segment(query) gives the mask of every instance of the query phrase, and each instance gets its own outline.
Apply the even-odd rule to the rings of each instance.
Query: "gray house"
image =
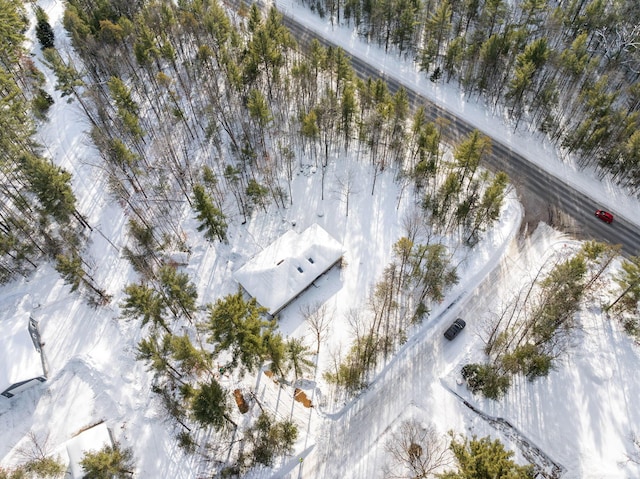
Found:
[[[45,381],[47,377],[44,359],[42,351],[38,322],[30,316],[21,315],[8,319],[0,319],[0,395],[9,398],[30,387]]]

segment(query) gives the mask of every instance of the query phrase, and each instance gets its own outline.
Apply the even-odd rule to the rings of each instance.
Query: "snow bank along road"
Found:
[[[492,139],[492,153],[488,156],[486,166],[495,171],[503,171],[507,173],[518,192],[526,213],[530,211],[532,205],[541,205],[549,211],[549,218],[539,218],[552,225],[551,211],[555,210],[564,214],[572,221],[568,232],[586,239],[594,239],[622,245],[624,253],[628,255],[640,255],[640,217],[632,218],[625,218],[618,214],[613,224],[609,225],[603,223],[595,218],[594,213],[596,209],[603,208],[615,212],[615,205],[603,204],[599,201],[565,183],[551,172],[545,170],[491,135],[491,131],[482,131]],[[288,12],[281,10],[284,25],[289,29],[300,44],[306,47],[315,37],[322,45],[342,48],[350,59],[355,72],[361,77],[381,78],[386,81],[392,94],[403,86],[407,92],[410,103],[414,106],[423,105],[430,120],[441,118],[449,121],[449,128],[444,131],[445,141],[455,141],[476,129],[483,130],[434,103],[415,90],[407,79],[391,72],[385,72],[343,46],[324,37],[319,33],[301,23]],[[239,0],[227,0],[230,6],[239,7]],[[553,225],[561,229],[564,225]]]

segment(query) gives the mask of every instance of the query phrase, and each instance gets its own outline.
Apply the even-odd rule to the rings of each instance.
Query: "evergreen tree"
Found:
[[[227,398],[227,393],[215,379],[211,378],[209,382],[200,385],[195,391],[191,404],[191,409],[194,420],[201,425],[206,427],[211,426],[217,430],[221,430],[227,420],[228,422],[229,404]]]
[[[28,474],[27,477],[34,477],[38,479],[58,479],[64,477],[67,469],[60,459],[57,459],[50,456],[46,456],[41,458],[31,460],[23,466],[25,472]],[[0,473],[0,478],[2,477]]]
[[[451,265],[448,256],[447,248],[441,244],[435,244],[431,245],[415,245],[413,251],[411,260],[413,269],[412,274],[419,288],[419,303],[424,303],[427,299],[438,302],[443,300],[446,289],[458,282],[458,278],[455,267]]]
[[[460,441],[453,437],[449,448],[453,453],[458,466],[458,471],[449,471],[439,476],[443,479],[533,479],[534,475],[533,465],[521,466],[517,465],[512,459],[514,452],[504,450],[504,445],[498,440],[491,441],[489,437],[478,439],[475,436],[470,440],[465,437]]]
[[[109,301],[110,296],[96,286],[92,277],[88,275],[83,266],[83,262],[80,256],[75,251],[68,254],[61,254],[56,257],[56,263],[55,268],[61,275],[67,284],[71,285],[71,291],[76,291],[82,285],[87,287],[93,296],[94,294],[99,305]]]
[[[122,448],[117,444],[113,446],[105,446],[99,451],[86,453],[80,463],[84,470],[86,479],[126,479],[132,477],[134,473],[133,452],[128,448]]]
[[[247,106],[250,116],[262,131],[272,119],[267,103],[265,98],[259,90],[254,89],[249,93],[249,97],[247,101]]]
[[[356,103],[355,88],[352,83],[348,83],[343,90],[341,101],[341,121],[340,128],[343,134],[345,151],[348,150],[353,133],[353,127],[356,115]],[[317,137],[317,132],[312,136]]]
[[[153,331],[150,336],[141,340],[138,344],[136,350],[136,360],[145,362],[149,370],[153,371],[157,378],[168,378],[170,386],[173,390],[176,382],[184,386],[183,373],[171,361],[172,350],[171,349],[173,336],[168,332],[159,340],[156,334]]]
[[[71,174],[61,168],[42,158],[32,155],[25,155],[22,159],[22,164],[32,191],[36,194],[44,212],[60,222],[65,223],[69,221],[70,217],[75,211],[76,199],[70,186],[71,178]]]
[[[262,317],[267,312],[265,308],[258,306],[255,298],[245,301],[241,292],[217,300],[215,304],[209,306],[207,328],[210,334],[208,341],[214,344],[216,351],[231,351],[233,358],[233,366],[237,365],[238,362],[251,371],[269,357],[269,342],[275,334],[276,325],[275,320],[267,320]]]
[[[36,26],[36,36],[42,48],[43,49],[50,48],[54,48],[54,40],[55,38],[53,30],[49,23],[47,13],[39,6],[35,6]]]
[[[139,107],[132,97],[130,90],[119,77],[112,77],[107,83],[112,97],[118,109],[123,110],[136,115],[139,113]]]
[[[422,68],[427,72],[432,61],[436,62],[440,54],[443,43],[445,42],[452,27],[451,19],[452,17],[452,10],[449,0],[443,0],[436,10],[432,12],[426,23],[427,31],[429,32],[432,48],[428,41],[425,48],[426,57],[423,56]]]
[[[88,117],[92,119],[89,109],[85,106],[80,97],[78,92],[78,88],[85,85],[82,79],[82,74],[70,63],[66,63],[57,50],[51,48],[43,51],[43,55],[47,64],[55,73],[57,81],[55,88],[60,91],[62,97],[69,96],[68,102],[72,100],[72,94],[75,98],[80,100]]]
[[[20,467],[13,469],[7,469],[0,467],[0,479],[28,479],[27,473],[25,472],[24,468]]]
[[[169,334],[171,332],[164,318],[166,306],[161,296],[150,287],[142,284],[130,284],[125,287],[124,292],[126,296],[121,304],[122,312],[123,316],[129,318],[141,318],[143,326],[150,322],[154,327],[159,326],[166,330]]]
[[[219,241],[226,241],[226,235],[227,227],[226,218],[222,212],[216,207],[202,185],[198,184],[193,186],[194,200],[193,207],[197,214],[197,219],[202,223],[196,228],[200,231],[204,231],[205,237],[210,241],[218,240]]]
[[[460,72],[462,65],[465,49],[465,42],[464,37],[456,37],[448,44],[444,59],[443,68],[447,75],[446,81],[448,82],[455,75]]]
[[[460,185],[464,185],[467,179],[472,178],[479,166],[482,159],[491,152],[491,140],[486,136],[481,134],[478,130],[474,130],[466,139],[456,146],[454,153],[454,157],[457,165],[461,171]]]
[[[498,219],[502,205],[504,200],[505,192],[508,182],[508,176],[503,172],[499,172],[493,179],[490,185],[487,186],[479,203],[475,211],[470,232],[467,238],[467,243],[473,245],[478,239],[479,232]]]
[[[269,467],[273,465],[276,458],[283,455],[291,454],[293,447],[298,435],[297,426],[291,421],[287,420],[279,422],[267,413],[262,412],[255,423],[245,432],[245,437],[250,445],[250,451],[242,454],[239,462],[247,469],[256,464],[260,464]]]
[[[308,346],[305,345],[302,340],[295,338],[291,338],[286,341],[284,347],[286,359],[289,368],[293,370],[294,374],[294,381],[296,381],[307,372],[311,371],[316,364],[310,359],[311,352]]]
[[[195,347],[188,335],[185,334],[181,336],[169,336],[169,347],[173,357],[179,364],[181,370],[188,374],[198,374],[210,370],[210,355],[203,349]]]
[[[197,287],[191,282],[187,273],[179,272],[173,265],[165,265],[160,268],[158,274],[160,282],[159,287],[159,291],[166,305],[176,318],[183,314],[190,320],[197,309]]]
[[[640,257],[633,256],[624,260],[621,266],[621,270],[616,276],[615,280],[620,288],[620,293],[616,299],[609,305],[607,310],[618,304],[621,310],[635,312],[640,308]]]
[[[246,190],[246,194],[252,204],[261,206],[266,212],[266,207],[267,201],[266,199],[269,192],[268,188],[262,185],[255,180],[251,178],[248,182]]]

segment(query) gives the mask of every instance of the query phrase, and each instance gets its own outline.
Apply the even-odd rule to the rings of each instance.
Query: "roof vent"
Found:
[[[308,260],[311,264],[314,264],[314,261],[312,257],[309,257]]]
[[[299,266],[298,265],[297,270],[301,273],[303,273],[303,269]]]

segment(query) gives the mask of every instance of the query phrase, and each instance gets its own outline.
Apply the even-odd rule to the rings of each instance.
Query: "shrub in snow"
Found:
[[[502,397],[510,387],[511,380],[509,376],[499,371],[497,367],[489,364],[467,364],[462,369],[462,376],[467,382],[469,389],[474,393],[480,393],[485,397],[496,400]]]

